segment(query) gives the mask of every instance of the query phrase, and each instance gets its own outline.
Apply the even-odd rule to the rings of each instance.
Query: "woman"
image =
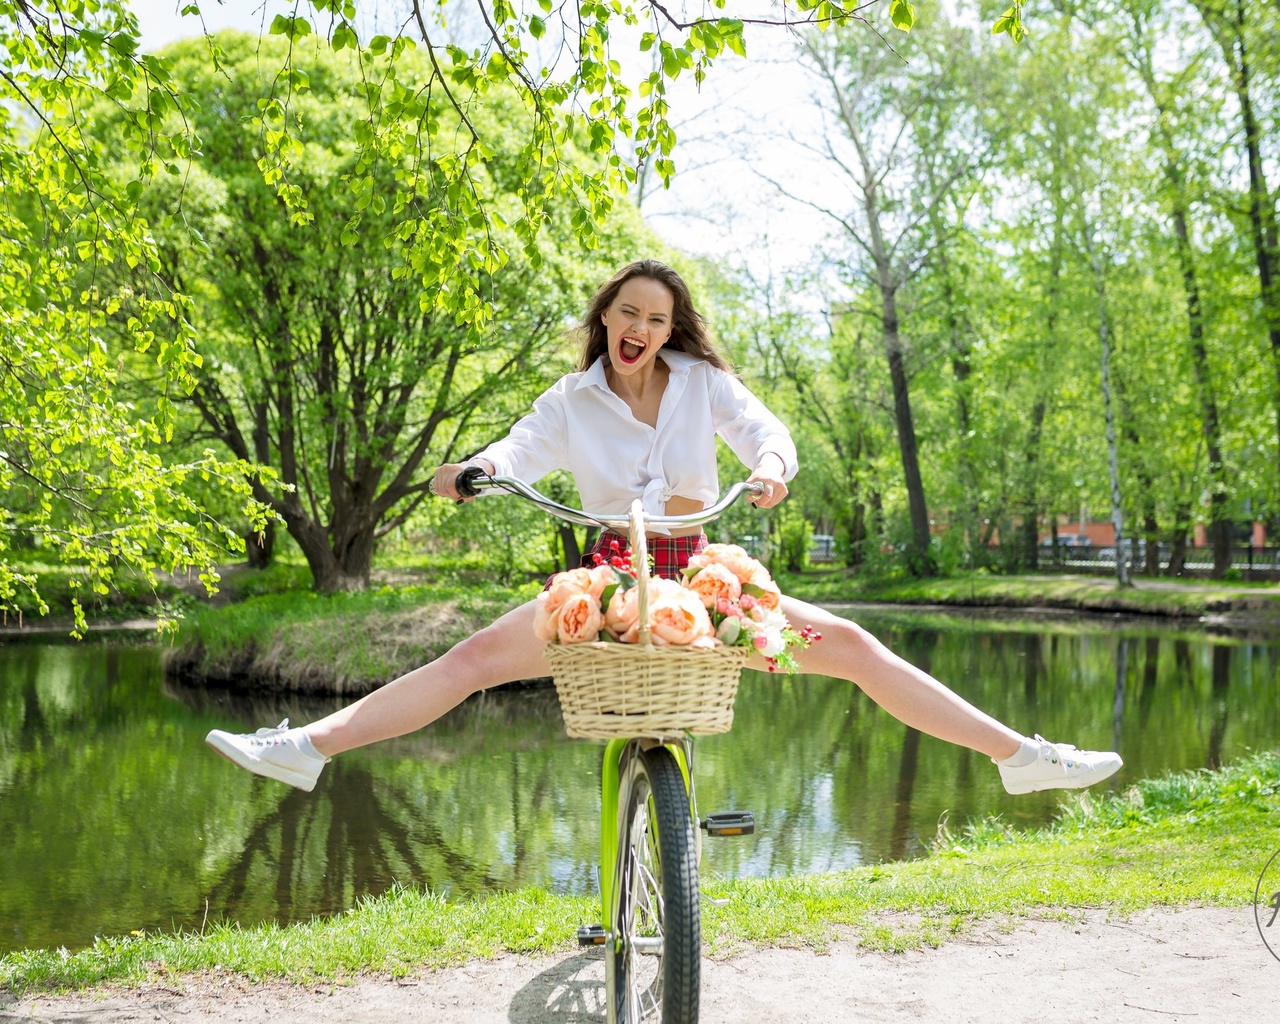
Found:
[[[638,495],[648,513],[676,515],[698,511],[718,496],[714,436],[723,436],[763,489],[755,504],[769,509],[783,500],[797,468],[795,448],[785,427],[732,375],[711,344],[684,282],[673,269],[646,259],[624,267],[596,294],[584,322],[585,344],[579,372],[567,375],[541,396],[509,435],[466,463],[440,466],[433,479],[438,494],[458,498],[455,479],[467,466],[534,481],[557,467],[573,471],[585,509],[625,509]],[[442,656],[305,728],[264,729],[253,735],[211,731],[206,741],[234,764],[310,791],[324,765],[335,754],[422,728],[481,688],[546,674],[543,645],[533,632],[535,601],[514,609]],[[851,680],[887,712],[913,728],[991,756],[1010,793],[1088,786],[1112,775],[1123,764],[1118,754],[1086,751],[1020,735],[963,700],[929,675],[898,657],[855,623],[786,596],[781,608],[791,622],[814,626],[823,639],[796,655],[804,671]],[[674,575],[706,542],[699,528],[649,540],[660,573]],[[583,564],[610,542],[606,534]],[[751,667],[765,667],[758,655]]]

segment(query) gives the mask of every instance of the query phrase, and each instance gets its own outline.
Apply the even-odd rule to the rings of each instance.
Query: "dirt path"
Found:
[[[838,944],[827,951],[768,949],[703,963],[702,1021],[780,1024],[944,1021],[948,1024],[1052,1024],[1270,1021],[1280,1016],[1280,965],[1260,939],[1252,908],[1145,911],[1125,920],[1090,911],[1080,923],[1025,922],[1010,930],[989,926],[939,949],[892,955],[860,952],[852,944]],[[128,1024],[203,1022],[214,1024],[271,1020],[317,1024],[426,1024],[597,1024],[603,1020],[603,968],[598,953],[574,953],[538,958],[510,956],[402,980],[364,979],[339,988],[258,985],[207,977],[167,985],[67,997],[15,998],[0,992],[0,1024]]]

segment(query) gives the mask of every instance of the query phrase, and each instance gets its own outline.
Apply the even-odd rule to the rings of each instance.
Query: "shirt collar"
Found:
[[[687,377],[692,367],[701,360],[697,357],[683,352],[663,348],[657,356],[667,363],[670,373],[675,376]],[[575,386],[575,390],[594,386],[610,392],[605,373],[605,357],[601,355],[580,377]]]

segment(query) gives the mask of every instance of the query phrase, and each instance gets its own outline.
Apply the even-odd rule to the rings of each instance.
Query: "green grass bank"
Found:
[[[1074,794],[1066,797],[1052,826],[1020,832],[995,819],[940,832],[931,856],[920,860],[876,865],[842,873],[763,880],[702,880],[709,895],[729,898],[727,906],[704,905],[703,931],[711,956],[760,945],[823,945],[852,936],[867,948],[891,951],[939,945],[985,919],[1070,918],[1091,907],[1123,914],[1151,907],[1198,905],[1244,906],[1252,902],[1259,875],[1280,843],[1280,754],[1260,752],[1215,771],[1181,772],[1139,783],[1122,794]],[[198,933],[142,934],[101,939],[82,951],[28,950],[0,958],[0,985],[16,993],[160,980],[194,972],[225,972],[254,981],[335,982],[365,973],[395,976],[508,952],[548,952],[572,949],[576,925],[598,919],[596,900],[528,890],[453,903],[416,889],[398,889],[335,917],[284,927],[209,926]]]
[[[198,606],[188,611],[174,643],[166,652],[166,670],[188,680],[235,686],[249,679],[256,690],[359,695],[435,658],[506,611],[537,593],[536,583],[515,587],[450,583],[433,585],[400,583],[359,592],[324,594],[299,589],[250,595],[222,606]]]
[[[871,578],[842,570],[778,575],[784,593],[816,603],[863,602],[915,605],[928,604],[963,607],[1052,608],[1083,612],[1165,616],[1189,618],[1229,615],[1269,622],[1280,628],[1280,585],[1185,579],[1136,578],[1132,587],[1120,588],[1114,577],[1065,574],[993,575],[981,571],[931,579]]]

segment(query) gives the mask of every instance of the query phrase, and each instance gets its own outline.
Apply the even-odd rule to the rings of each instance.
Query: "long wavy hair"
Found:
[[[583,336],[583,348],[578,367],[581,372],[589,369],[599,357],[608,358],[607,330],[601,317],[611,305],[623,285],[629,280],[639,277],[651,279],[665,286],[673,296],[671,334],[664,347],[689,354],[706,361],[727,372],[732,372],[732,367],[717,350],[708,335],[705,321],[695,308],[687,285],[675,270],[657,260],[643,259],[624,266],[596,292],[579,329]]]

